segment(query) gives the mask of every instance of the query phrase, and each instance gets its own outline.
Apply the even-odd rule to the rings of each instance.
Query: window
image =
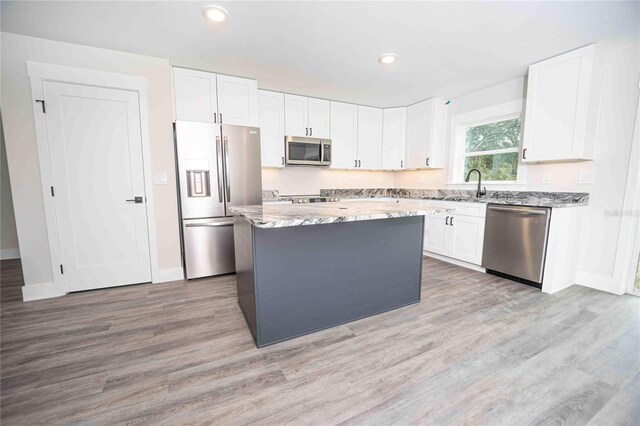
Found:
[[[477,168],[482,174],[482,182],[498,184],[511,184],[522,185],[525,179],[525,168],[519,166],[519,156],[521,140],[521,115],[523,100],[513,101],[455,115],[451,119],[451,132],[449,180],[449,184],[456,185],[464,184],[464,180],[470,169]],[[477,174],[472,174],[471,179],[477,183]]]
[[[464,166],[462,180],[466,176],[469,170],[476,168],[480,170],[484,181],[516,181],[518,165],[520,140],[520,128],[521,122],[520,118],[513,118],[474,126],[466,127],[465,135]]]

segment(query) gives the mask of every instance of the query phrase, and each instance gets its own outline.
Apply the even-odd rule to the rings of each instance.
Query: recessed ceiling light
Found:
[[[208,6],[203,11],[204,15],[210,20],[214,22],[224,22],[228,17],[228,13],[224,8],[217,6]]]
[[[378,59],[381,64],[390,64],[396,61],[398,57],[398,55],[394,53],[386,53],[382,55]]]

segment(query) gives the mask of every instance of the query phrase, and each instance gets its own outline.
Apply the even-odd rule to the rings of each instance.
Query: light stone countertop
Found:
[[[231,212],[236,216],[243,218],[253,225],[260,228],[274,228],[347,222],[429,215],[451,211],[441,207],[419,206],[412,206],[395,202],[373,201],[367,202],[333,203],[299,204],[283,205],[252,205],[231,207]]]

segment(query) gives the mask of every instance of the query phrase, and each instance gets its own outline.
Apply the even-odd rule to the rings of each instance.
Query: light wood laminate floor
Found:
[[[616,296],[577,286],[551,296],[516,283],[425,257],[421,303],[258,350],[252,340],[236,302],[234,275],[195,281],[140,285],[72,294],[60,298],[23,303],[19,294],[22,281],[19,261],[2,261],[1,336],[1,424],[177,424],[380,424],[434,424],[515,425],[538,424],[640,424],[640,299],[629,295]]]

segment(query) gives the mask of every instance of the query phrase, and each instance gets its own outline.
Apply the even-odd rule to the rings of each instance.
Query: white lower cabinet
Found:
[[[484,239],[485,217],[475,217],[459,215],[450,216],[449,245],[449,256],[472,264],[481,265],[482,261],[483,241]]]
[[[426,206],[442,206],[455,210],[452,212],[425,216],[425,229],[424,250],[428,252],[433,253],[476,265],[481,266],[484,235],[486,205],[478,203],[448,202],[434,202],[428,200],[424,202]]]
[[[443,255],[448,255],[448,247],[449,227],[448,223],[449,213],[445,214],[429,215],[425,217],[425,231],[424,250]]]

